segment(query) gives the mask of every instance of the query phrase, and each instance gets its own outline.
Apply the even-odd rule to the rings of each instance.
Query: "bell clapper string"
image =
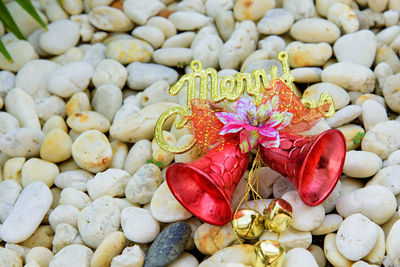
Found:
[[[250,204],[249,206],[247,198],[251,191],[251,193],[255,202],[255,209],[260,213],[261,213],[258,206],[257,201],[257,199],[261,199],[263,203],[265,208],[266,208],[266,204],[260,195],[258,194],[259,180],[261,165],[261,157],[260,150],[258,147],[257,151],[256,156],[252,164],[251,170],[250,170],[245,190],[245,192],[244,196],[239,203],[234,213],[234,217],[236,215],[239,210],[240,206],[245,202],[246,208],[250,208]],[[243,244],[238,235],[235,227],[232,227],[236,238],[240,244]],[[254,179],[256,184],[256,189],[254,189],[253,184]],[[253,217],[252,220],[252,226],[255,222],[254,218]]]

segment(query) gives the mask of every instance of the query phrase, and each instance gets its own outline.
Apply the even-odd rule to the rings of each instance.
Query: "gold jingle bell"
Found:
[[[252,261],[253,267],[279,267],[283,266],[285,250],[284,250],[283,246],[281,246],[279,242],[271,240],[264,240],[257,242],[254,246],[255,249],[252,257]]]
[[[239,237],[246,239],[253,239],[259,237],[262,233],[264,229],[264,216],[258,212],[254,210],[250,209],[241,209],[234,213],[231,223],[233,230],[237,233]]]
[[[265,221],[265,228],[270,231],[280,233],[284,231],[291,225],[293,216],[292,215],[292,208],[290,204],[286,201],[282,199],[274,199],[270,204],[264,211]]]

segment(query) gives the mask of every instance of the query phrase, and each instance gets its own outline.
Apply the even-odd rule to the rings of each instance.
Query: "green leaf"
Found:
[[[356,144],[360,144],[365,135],[365,133],[363,132],[358,132],[353,138],[353,143]]]
[[[25,39],[25,38],[16,24],[14,20],[8,10],[3,0],[0,0],[0,20],[3,22],[4,26],[18,38],[21,39]]]
[[[0,52],[11,64],[13,61],[10,54],[8,52],[2,41],[0,39]]]
[[[158,161],[155,161],[154,164],[158,167],[160,168],[162,166],[162,162]]]
[[[153,159],[149,159],[145,162],[148,164],[153,163]]]
[[[45,29],[47,30],[47,26],[46,25],[41,18],[32,4],[30,0],[16,0],[17,3],[29,14]]]

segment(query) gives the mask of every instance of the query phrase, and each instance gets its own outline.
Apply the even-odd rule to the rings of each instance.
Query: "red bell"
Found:
[[[223,225],[229,222],[232,216],[231,198],[235,188],[239,182],[247,168],[249,159],[248,153],[242,153],[239,147],[236,143],[226,142],[211,150],[203,157],[189,163],[175,163],[168,167],[166,174],[166,181],[171,191],[176,198],[184,207],[201,220],[214,225]]]
[[[263,161],[276,171],[287,177],[296,187],[300,197],[305,204],[313,206],[321,203],[327,198],[334,188],[341,175],[345,158],[346,150],[346,143],[343,135],[339,130],[333,129],[323,132],[321,135],[309,136],[310,137],[284,133],[280,133],[280,144],[279,148],[272,148],[266,149],[261,146],[261,154]]]

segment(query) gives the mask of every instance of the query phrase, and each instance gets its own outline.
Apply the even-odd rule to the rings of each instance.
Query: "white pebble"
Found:
[[[343,173],[349,176],[357,178],[364,178],[371,177],[381,169],[382,165],[382,160],[375,154],[371,152],[363,151],[357,151],[353,150],[346,153],[346,157],[345,162],[343,168]]]
[[[290,34],[293,38],[299,41],[306,42],[323,42],[332,43],[336,41],[340,36],[340,31],[338,27],[333,23],[327,20],[319,18],[309,18],[307,19],[303,19],[299,20],[291,27]]]
[[[9,61],[3,56],[0,57],[0,69],[10,71],[16,72],[25,64],[30,61],[39,58],[33,47],[30,43],[24,40],[16,40],[14,41],[8,42],[4,44],[5,48],[8,52],[13,60],[12,62]]]
[[[66,188],[71,187],[83,192],[87,190],[87,186],[86,185],[88,180],[93,178],[92,174],[86,171],[82,170],[69,170],[67,171],[61,172],[60,174],[55,177],[55,181],[54,182],[57,187],[62,188]]]
[[[343,29],[344,33],[352,33],[358,31],[359,27],[359,22],[355,13],[353,9],[344,3],[339,2],[330,6],[327,13],[327,18]]]
[[[54,55],[58,55],[62,54],[68,50],[69,48],[73,47],[78,43],[80,35],[79,34],[79,25],[72,21],[63,19],[53,22],[47,26],[48,30],[42,33],[39,38],[39,44],[41,49],[45,52]]]
[[[61,191],[59,202],[60,205],[71,205],[75,207],[80,210],[87,206],[91,201],[91,200],[87,194],[72,187],[67,187]]]
[[[284,266],[289,267],[318,267],[318,265],[315,259],[311,253],[307,250],[303,248],[294,248],[287,252],[284,259]]]
[[[336,112],[333,117],[329,118],[326,120],[329,126],[335,128],[351,122],[355,119],[361,115],[362,109],[360,106],[356,105],[348,105]]]
[[[152,26],[147,25],[145,26],[136,27],[132,32],[132,35],[149,43],[153,46],[154,49],[160,48],[163,43],[165,38],[164,34],[159,28]]]
[[[92,77],[92,81],[95,87],[97,88],[105,84],[114,84],[122,89],[126,82],[127,78],[127,71],[123,65],[116,60],[108,59],[104,59],[98,63],[93,73]]]
[[[275,34],[279,35],[284,33],[288,31],[292,25],[294,21],[294,16],[288,11],[282,8],[275,8],[277,9],[272,9],[266,12],[263,18],[258,22],[257,27],[258,31],[263,34]]]
[[[385,159],[393,152],[400,149],[400,123],[396,121],[385,121],[377,124],[370,129],[366,134],[363,139],[361,147],[363,151],[367,151],[372,152],[376,154],[383,159]]]
[[[176,35],[177,33],[177,31],[175,27],[171,21],[166,18],[159,16],[154,16],[147,21],[146,25],[153,26],[159,28],[164,34],[165,38],[169,38]]]
[[[187,65],[188,64],[192,61],[193,57],[193,52],[191,49],[185,48],[178,47],[174,48],[163,48],[156,50],[153,54],[153,58],[154,62],[160,64],[160,65],[173,66]]]
[[[117,169],[107,169],[106,171],[96,174],[93,179],[88,180],[87,185],[87,190],[89,195],[92,200],[108,195],[108,196],[115,197],[115,196],[120,197],[124,196],[125,188],[130,178],[129,173],[125,171]]]
[[[388,121],[388,118],[387,113],[385,109],[382,105],[377,102],[373,100],[366,100],[362,105],[362,116],[364,127],[366,131],[369,131],[372,127],[381,122]]]
[[[177,81],[178,77],[178,73],[173,69],[162,65],[150,63],[146,63],[134,62],[127,67],[128,75],[128,84],[129,88],[136,90],[142,90],[153,84],[155,82],[161,80],[166,80],[171,85]]]
[[[156,221],[148,210],[142,208],[132,207],[127,207],[122,210],[121,215],[121,226],[123,230],[125,236],[130,240],[134,242],[147,243],[152,242],[156,238],[160,231],[160,224]]]
[[[357,213],[352,215],[345,219],[339,228],[336,238],[336,242],[337,248],[342,255],[348,259],[354,261],[361,259],[366,256],[367,256],[374,246],[377,240],[378,235],[377,226],[366,217],[361,214]]]
[[[16,181],[10,180],[6,180],[2,182],[0,182],[0,223],[3,223],[11,212],[20,193],[22,189],[22,188]]]
[[[92,250],[84,245],[77,244],[73,244],[65,247],[58,252],[52,259],[49,264],[49,267],[58,267],[79,266],[89,266],[90,260],[92,258],[93,254]]]
[[[19,196],[11,212],[0,228],[0,236],[4,241],[12,243],[19,243],[29,238],[39,226],[50,207],[52,202],[52,195],[49,188],[43,182],[33,182],[24,189]]]
[[[210,20],[208,17],[196,12],[190,11],[177,11],[170,15],[168,19],[173,23],[177,30],[182,31],[193,30],[198,29],[206,25]]]
[[[159,1],[155,0],[128,0],[123,2],[123,9],[127,16],[134,22],[140,25],[144,25],[149,18],[152,17],[158,13],[165,7],[164,4]]]
[[[89,16],[89,20],[92,25],[101,30],[115,32],[123,32],[128,31],[132,29],[134,25],[127,15],[119,9],[107,6],[97,6],[90,11]]]
[[[7,155],[11,157],[30,157],[35,156],[39,154],[41,144],[45,136],[41,131],[33,128],[17,128],[4,135],[0,138],[0,150]]]
[[[6,111],[15,117],[19,122],[22,127],[31,127],[35,129],[39,130],[41,129],[39,120],[38,116],[36,112],[36,108],[32,98],[25,92],[21,89],[17,88],[13,88],[7,95],[5,99],[5,107]]]
[[[318,83],[312,85],[305,90],[303,94],[303,98],[309,98],[313,99],[316,103],[318,103],[320,96],[322,92],[326,92],[332,97],[334,106],[335,109],[338,110],[348,105],[350,101],[350,97],[348,93],[342,88],[334,84],[330,83]],[[292,70],[292,75],[297,69],[299,68]]]
[[[367,186],[372,185],[381,185],[392,191],[393,194],[396,195],[400,193],[400,165],[393,165],[380,169],[376,174],[367,184]]]
[[[59,205],[51,212],[48,219],[51,226],[54,231],[56,231],[57,226],[62,223],[65,223],[70,225],[76,228],[77,226],[77,219],[79,214],[79,210],[75,207],[71,205]]]

